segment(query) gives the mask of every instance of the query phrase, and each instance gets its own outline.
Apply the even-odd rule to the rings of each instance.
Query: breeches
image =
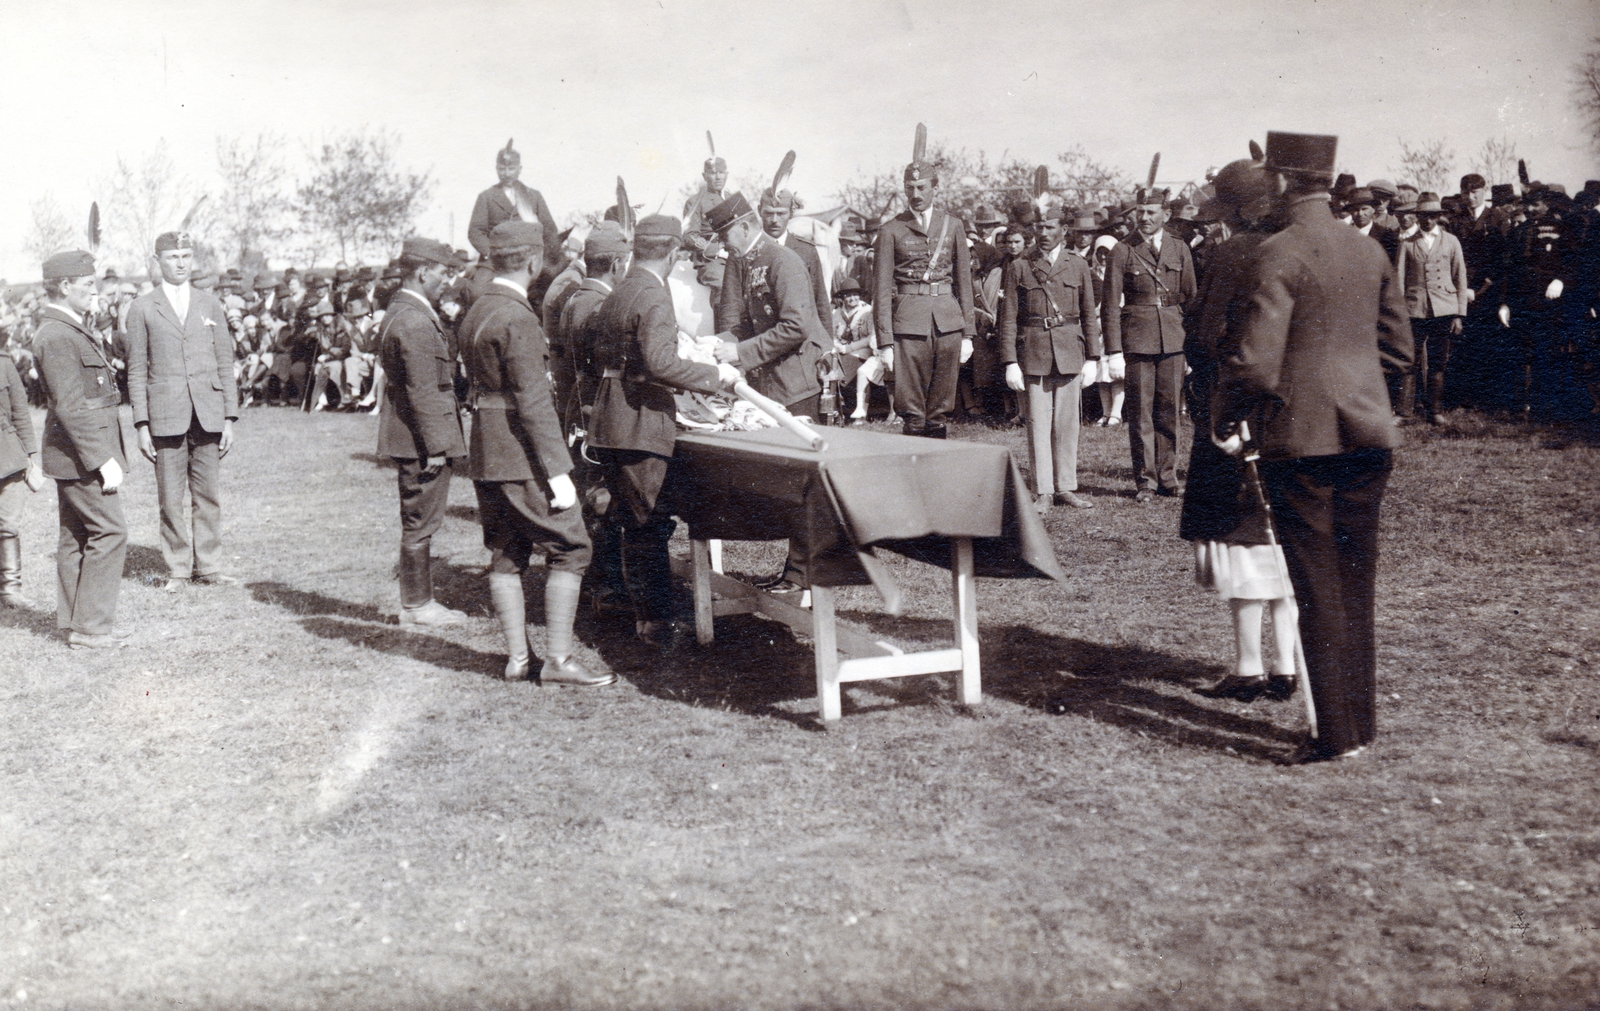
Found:
[[[161,549],[169,574],[177,579],[212,575],[219,572],[221,549],[220,470],[220,432],[206,432],[193,414],[188,431],[180,435],[152,437],[156,455],[155,468],[160,514]],[[192,527],[185,515],[186,498],[192,499]]]
[[[0,478],[0,537],[19,536],[20,532],[19,527],[24,506],[32,493],[25,483],[25,471],[19,471],[14,474]]]
[[[944,426],[955,406],[962,332],[925,337],[899,334],[895,336],[895,408],[902,418],[908,431]]]
[[[104,634],[112,632],[126,553],[127,531],[120,495],[105,495],[99,476],[86,480],[57,480],[60,533],[57,556],[58,590],[57,628],[88,634]]]
[[[422,473],[426,460],[409,460],[396,458],[400,510],[402,550],[424,548],[431,545],[431,538],[441,526],[448,504],[448,490],[453,471],[454,460],[448,460],[437,475],[430,477]]]
[[[526,569],[535,545],[542,547],[547,554],[549,571],[566,571],[581,575],[586,571],[592,556],[591,542],[583,518],[581,505],[561,511],[552,511],[543,482],[536,481],[509,482],[475,481],[474,485],[485,546],[492,551],[491,572],[521,572]]]

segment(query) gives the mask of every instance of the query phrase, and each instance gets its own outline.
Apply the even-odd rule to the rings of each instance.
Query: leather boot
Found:
[[[22,594],[21,559],[20,539],[14,534],[0,535],[0,606],[30,609],[37,607],[34,602]]]
[[[423,606],[433,599],[431,580],[431,568],[430,545],[408,547],[401,546],[399,560],[399,578],[400,600],[403,607],[412,608]]]

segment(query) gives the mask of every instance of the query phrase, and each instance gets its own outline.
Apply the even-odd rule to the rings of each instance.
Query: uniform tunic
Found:
[[[942,434],[949,414],[953,411],[959,374],[960,340],[975,336],[974,301],[970,263],[963,222],[940,209],[931,208],[926,228],[909,209],[882,225],[875,240],[873,298],[877,330],[881,343],[894,342],[896,362],[896,410],[902,415],[907,432]]]
[[[799,255],[762,233],[745,255],[731,255],[715,317],[718,332],[733,334],[738,341],[740,370],[753,371],[750,384],[760,393],[787,407],[819,394],[822,387],[816,366],[832,343],[830,329],[823,326],[815,305],[812,279]]]

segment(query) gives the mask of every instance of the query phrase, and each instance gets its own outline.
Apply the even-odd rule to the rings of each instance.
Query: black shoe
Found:
[[[1290,760],[1292,764],[1311,764],[1351,759],[1360,755],[1365,750],[1361,745],[1341,752],[1336,751],[1315,740],[1308,740],[1297,749]]]
[[[1144,505],[1153,501],[1155,497],[1155,493],[1152,489],[1146,488],[1141,488],[1135,493],[1134,500],[1137,504]]]
[[[1163,486],[1157,490],[1157,494],[1164,497],[1182,497],[1183,493],[1182,487],[1175,488]]]
[[[1226,698],[1248,703],[1253,701],[1267,690],[1268,681],[1267,677],[1243,677],[1231,674],[1226,676],[1208,688],[1197,690],[1199,694],[1213,698]]]
[[[786,576],[786,570],[780,570],[777,574],[767,577],[750,580],[750,584],[758,589],[770,591],[773,588],[779,586],[787,581]]]
[[[1274,701],[1285,701],[1293,697],[1298,687],[1298,678],[1284,675],[1276,675],[1269,676],[1265,692],[1268,698]]]

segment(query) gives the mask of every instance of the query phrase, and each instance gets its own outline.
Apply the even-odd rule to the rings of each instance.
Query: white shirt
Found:
[[[1360,234],[1370,236],[1371,230],[1373,226],[1374,222],[1368,222],[1366,225],[1360,226],[1356,229]]]
[[[929,228],[929,222],[931,215],[931,207],[920,212],[914,211],[912,213],[925,233]]]
[[[1153,250],[1158,256],[1160,252],[1162,236],[1164,229],[1158,229],[1158,231],[1152,235],[1147,237],[1147,241],[1151,244]]]
[[[164,281],[161,284],[163,292],[176,313],[180,321],[186,322],[190,301],[191,288],[187,281],[180,285],[175,286]]]
[[[1048,260],[1052,266],[1056,264],[1063,246],[1057,245],[1050,250],[1047,255]]]
[[[665,278],[653,269],[643,264],[639,264],[642,269],[649,273],[665,286],[666,283]]]
[[[415,302],[423,307],[436,322],[439,320],[438,313],[428,299],[420,293],[411,289],[402,287],[396,294],[396,297],[403,295],[410,296]]]
[[[527,290],[525,286],[509,279],[497,276],[493,279],[494,283],[500,284],[519,295],[525,298],[527,297]]]
[[[81,315],[71,309],[66,304],[52,302],[48,302],[47,307],[54,308],[60,311],[69,317],[79,325],[83,325],[83,319]]]

